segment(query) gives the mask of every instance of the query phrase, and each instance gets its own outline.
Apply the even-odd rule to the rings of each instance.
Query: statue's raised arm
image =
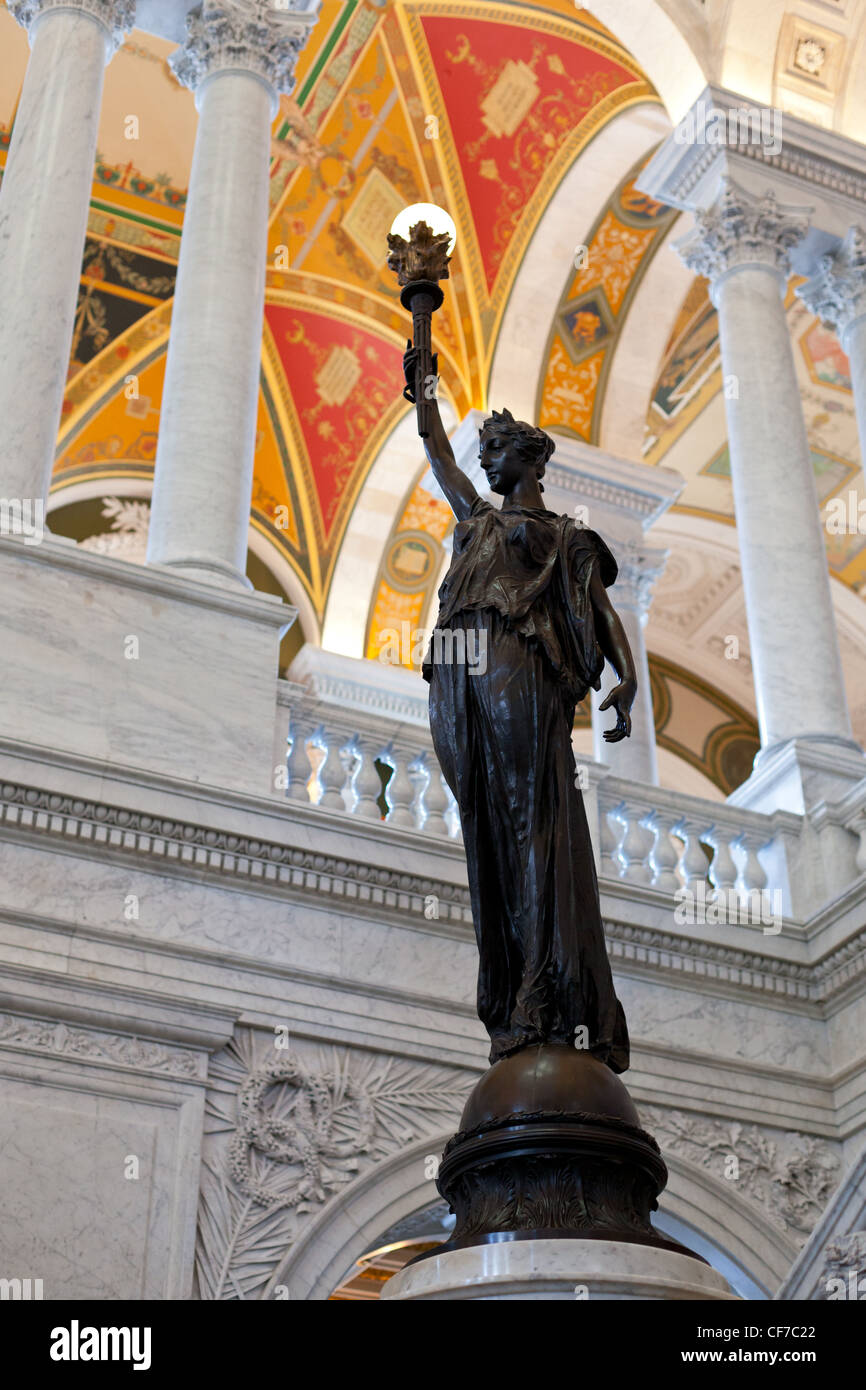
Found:
[[[440,415],[436,391],[438,384],[438,354],[432,354],[432,372],[424,384],[428,405],[427,421],[429,433],[423,440],[426,453],[435,477],[459,521],[469,516],[473,502],[479,497],[477,491],[470,479],[458,466]],[[403,394],[407,400],[416,403],[415,393],[419,352],[409,341],[403,359],[403,365],[406,384]]]

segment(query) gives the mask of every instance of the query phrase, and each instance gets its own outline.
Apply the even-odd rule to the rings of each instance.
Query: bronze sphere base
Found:
[[[457,1218],[452,1240],[428,1254],[499,1241],[558,1237],[626,1242],[654,1246],[699,1258],[677,1242],[664,1238],[651,1226],[650,1215],[667,1180],[667,1170],[655,1140],[639,1126],[639,1116],[624,1084],[609,1068],[588,1053],[562,1044],[532,1045],[495,1063],[473,1088],[463,1112],[459,1131],[446,1145],[436,1185]]]

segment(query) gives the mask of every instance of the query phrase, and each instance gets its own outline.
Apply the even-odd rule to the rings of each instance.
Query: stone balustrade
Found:
[[[584,798],[600,878],[668,899],[689,889],[708,903],[723,897],[771,910],[777,920],[805,921],[820,903],[839,895],[866,873],[866,781],[811,820],[782,809],[769,814],[617,777],[601,764],[578,757],[574,776]],[[336,657],[313,648],[304,648],[292,669],[293,680],[279,682],[275,776],[286,797],[331,812],[400,828],[443,839],[460,840],[460,828],[455,802],[439,771],[429,732],[426,690],[412,672]],[[814,887],[812,836],[833,835],[836,876],[831,892]]]
[[[776,894],[781,911],[790,914],[791,894],[788,870],[788,846],[800,831],[799,818],[783,811],[770,816],[658,787],[653,787],[609,776],[598,781],[599,871],[603,877],[614,878],[669,894],[702,883],[717,894]]]
[[[460,838],[459,818],[453,796],[443,781],[432,746],[425,698],[414,691],[383,704],[380,693],[356,680],[324,679],[279,683],[275,776],[281,780],[288,799],[308,803],[320,810],[336,812],[441,838]],[[414,687],[419,683],[410,673],[396,672],[397,679],[405,673]]]

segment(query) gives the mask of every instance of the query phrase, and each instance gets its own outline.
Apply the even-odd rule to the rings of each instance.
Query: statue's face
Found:
[[[492,492],[502,495],[508,495],[529,470],[534,473],[534,468],[521,457],[508,433],[490,429],[480,439],[479,458]]]

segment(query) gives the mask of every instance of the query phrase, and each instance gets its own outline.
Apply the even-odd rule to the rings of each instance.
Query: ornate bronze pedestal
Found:
[[[637,1111],[623,1083],[609,1068],[588,1053],[560,1044],[542,1044],[526,1048],[494,1064],[475,1086],[464,1108],[459,1131],[447,1144],[436,1181],[440,1193],[457,1215],[452,1240],[434,1253],[503,1240],[565,1238],[636,1243],[693,1255],[685,1247],[658,1234],[649,1219],[668,1177],[655,1140],[639,1126]]]

